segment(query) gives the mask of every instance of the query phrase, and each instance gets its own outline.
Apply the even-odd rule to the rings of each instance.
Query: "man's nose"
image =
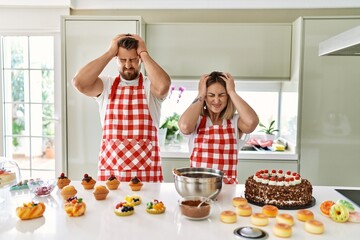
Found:
[[[126,60],[125,65],[126,68],[130,68],[132,65],[131,66],[131,61],[130,60]]]

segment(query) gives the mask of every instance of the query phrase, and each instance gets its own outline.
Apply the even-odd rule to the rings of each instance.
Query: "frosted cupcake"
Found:
[[[129,183],[129,185],[133,192],[134,191],[140,191],[143,185],[143,184],[135,175],[134,179],[133,177]]]
[[[93,189],[96,183],[96,182],[92,177],[87,174],[84,174],[84,178],[82,180],[81,184],[83,185],[84,189]]]
[[[120,182],[113,174],[107,179],[106,183],[106,187],[107,186],[109,190],[116,190],[120,184]]]

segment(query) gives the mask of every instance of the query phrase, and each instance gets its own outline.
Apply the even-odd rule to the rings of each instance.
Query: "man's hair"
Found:
[[[210,73],[206,83],[206,88],[207,88],[213,84],[218,83],[222,85],[225,89],[226,91],[226,82],[220,77],[225,77],[223,73],[221,72],[214,71]],[[230,97],[228,96],[227,104],[226,106],[220,114],[220,117],[223,119],[230,119],[234,116],[236,109]],[[206,107],[205,108],[206,104],[204,100],[204,106],[202,109],[201,115],[205,115],[209,116],[209,113],[207,108]]]
[[[120,47],[124,48],[128,50],[133,49],[137,49],[138,47],[138,40],[135,39],[131,37],[126,37],[119,40],[118,45],[118,47]]]

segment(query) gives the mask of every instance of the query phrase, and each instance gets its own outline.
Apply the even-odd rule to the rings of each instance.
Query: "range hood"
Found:
[[[319,44],[319,56],[360,56],[360,26],[356,27],[339,34],[332,37],[324,41]]]

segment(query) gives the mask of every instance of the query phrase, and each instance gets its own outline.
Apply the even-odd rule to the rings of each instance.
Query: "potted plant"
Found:
[[[279,131],[279,129],[275,129],[274,123],[275,125],[275,120],[272,120],[269,125],[270,126],[265,126],[264,124],[260,122],[259,125],[260,129],[259,132],[264,132],[265,134],[266,141],[267,140],[274,140],[276,136],[275,135],[274,133]]]
[[[160,129],[166,129],[166,139],[169,140],[175,139],[177,135],[179,132],[178,121],[180,117],[180,115],[176,113],[173,113],[173,115],[166,118],[164,122],[160,127]]]

